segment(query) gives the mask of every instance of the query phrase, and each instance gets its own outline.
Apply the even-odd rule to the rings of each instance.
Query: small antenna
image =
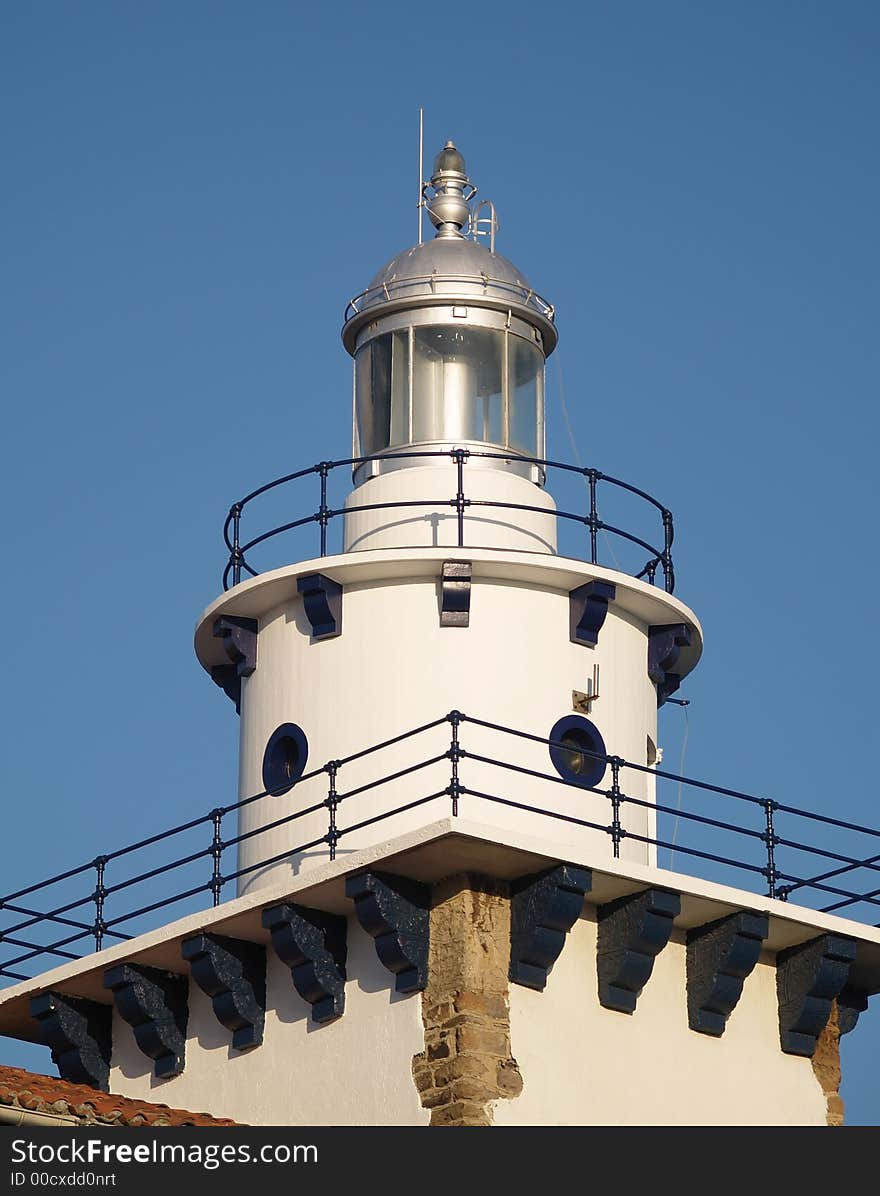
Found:
[[[423,192],[423,144],[424,122],[424,109],[420,106],[419,113],[419,168],[418,191],[418,243],[420,246],[423,242],[423,209],[424,205]]]
[[[592,704],[599,699],[599,664],[594,662],[592,678],[588,678],[586,682],[586,692],[572,690],[572,709],[581,713],[592,714]]]

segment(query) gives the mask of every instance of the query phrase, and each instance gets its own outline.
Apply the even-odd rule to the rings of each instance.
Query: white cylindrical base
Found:
[[[441,626],[441,573],[446,552],[424,549],[409,553],[350,554],[311,562],[249,582],[228,593],[203,619],[199,650],[204,663],[215,648],[208,631],[218,611],[260,619],[256,670],[242,682],[240,798],[261,792],[263,757],[272,734],[283,724],[296,724],[309,743],[305,775],[289,791],[250,802],[240,810],[239,885],[242,893],[328,860],[331,787],[327,761],[344,761],[336,774],[338,856],[396,837],[453,813],[455,769],[448,753],[454,732],[444,716],[456,709],[471,717],[460,726],[457,812],[473,821],[559,840],[562,836],[597,855],[613,855],[610,769],[590,790],[561,782],[545,742],[558,720],[573,713],[573,690],[586,691],[595,664],[600,666],[600,694],[589,715],[610,753],[645,768],[657,739],[656,690],[647,673],[648,626],[659,623],[688,622],[699,654],[699,627],[693,614],[676,599],[622,574],[539,554],[473,552],[469,626]],[[653,773],[625,768],[620,777],[622,800],[620,858],[647,863],[654,861]],[[315,641],[296,584],[298,576],[319,571],[343,585],[341,636]],[[571,641],[569,629],[569,591],[596,577],[619,586],[593,649]],[[435,721],[438,725],[398,740],[403,734]],[[514,729],[519,735],[481,725],[478,720]]]
[[[344,552],[378,549],[450,546],[459,551],[459,521],[456,503],[459,473],[452,462],[391,470],[358,485],[346,499],[344,521]],[[461,528],[463,547],[482,547],[546,553],[556,553],[556,522],[554,501],[544,490],[527,478],[502,469],[467,465],[463,471],[463,493],[471,504],[463,509]]]

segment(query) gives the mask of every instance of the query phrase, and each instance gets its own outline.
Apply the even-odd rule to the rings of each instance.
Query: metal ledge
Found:
[[[227,661],[222,645],[213,636],[214,621],[220,616],[233,615],[260,619],[277,606],[297,598],[297,578],[320,572],[328,574],[344,586],[382,584],[390,580],[425,579],[435,583],[443,563],[457,550],[442,546],[437,548],[385,549],[320,557],[264,572],[229,589],[208,606],[198,621],[195,636],[195,652],[206,671]],[[623,611],[647,625],[685,621],[692,630],[691,645],[682,649],[677,668],[684,677],[698,664],[702,650],[703,640],[701,624],[692,610],[675,596],[620,571],[566,557],[504,549],[467,548],[466,558],[472,564],[472,582],[487,580],[512,581],[567,593],[593,579],[616,586],[615,610]]]

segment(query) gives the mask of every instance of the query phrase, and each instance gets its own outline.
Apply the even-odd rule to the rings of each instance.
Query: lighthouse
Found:
[[[436,236],[392,258],[347,308],[341,339],[354,361],[353,459],[333,468],[350,471],[352,486],[340,514],[343,551],[246,578],[247,553],[233,546],[232,570],[243,579],[208,608],[197,629],[199,660],[220,681],[231,674],[227,646],[244,653],[233,684],[241,721],[240,799],[269,789],[275,798],[241,808],[240,892],[384,839],[393,825],[398,831],[416,829],[452,812],[495,826],[557,836],[563,827],[532,812],[535,775],[549,772],[563,782],[546,795],[557,812],[568,817],[566,839],[647,864],[654,854],[651,766],[656,756],[658,701],[695,666],[701,650],[701,631],[695,615],[672,594],[672,560],[665,540],[672,517],[661,508],[654,512],[659,545],[645,565],[656,584],[557,553],[557,514],[545,452],[544,364],[558,342],[552,305],[535,290],[519,267],[476,239],[469,197],[475,192],[460,151],[450,142],[439,153],[425,194]],[[297,817],[317,790],[306,778],[315,766],[403,736],[398,743],[339,767],[340,792],[362,792],[338,802],[330,841],[290,855],[291,840],[310,844],[327,833],[325,808]],[[606,756],[612,751],[646,767],[628,777],[631,802],[619,809],[616,835],[605,833],[608,817]],[[454,729],[464,750],[455,795],[449,795],[448,761],[407,771],[445,750]],[[587,558],[600,521],[583,510],[576,518]],[[466,719],[432,725],[454,710]]]
[[[435,235],[392,257],[345,307],[341,341],[353,364],[352,443],[235,501],[226,520],[224,589],[198,620],[194,648],[239,732],[238,798],[192,821],[20,892],[5,903],[26,922],[68,936],[0,963],[16,984],[0,993],[0,1032],[49,1044],[63,1079],[142,1101],[157,1099],[244,1123],[282,1125],[838,1124],[839,1043],[880,986],[880,931],[848,916],[873,894],[852,891],[854,871],[871,866],[872,838],[843,852],[823,844],[824,831],[874,832],[728,787],[663,771],[657,710],[676,696],[703,651],[700,621],[676,593],[672,512],[637,484],[546,457],[544,368],[558,341],[554,306],[496,246],[496,209],[478,197],[462,153],[451,140],[438,152],[422,198]],[[697,792],[676,852],[693,870],[671,871],[660,780]],[[83,876],[87,895],[34,913],[35,896]],[[606,515],[616,493],[638,504],[650,530],[627,527]],[[116,880],[117,870],[168,840],[170,861]],[[137,921],[180,900],[196,906],[158,927]],[[633,568],[599,559],[611,540],[630,550]],[[801,816],[820,832],[813,845],[780,824]],[[111,903],[156,884],[163,886],[121,915]],[[203,830],[210,840],[186,854],[172,844]],[[93,937],[95,951],[76,959],[70,945]],[[29,977],[13,970],[37,958],[47,969]],[[267,497],[281,521],[259,522]],[[199,868],[192,886],[174,878]]]

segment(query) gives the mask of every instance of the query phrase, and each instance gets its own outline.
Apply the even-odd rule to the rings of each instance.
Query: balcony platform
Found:
[[[134,963],[184,974],[189,970],[181,955],[181,942],[202,931],[258,943],[269,942],[261,917],[263,910],[289,901],[336,915],[351,916],[354,904],[345,894],[345,879],[353,874],[374,869],[429,884],[458,873],[474,873],[510,881],[565,863],[592,870],[592,887],[585,897],[584,911],[642,890],[658,888],[680,895],[681,910],[674,920],[674,933],[683,936],[687,931],[739,911],[757,911],[769,915],[769,932],[762,949],[772,955],[825,934],[848,938],[856,944],[855,960],[850,970],[849,984],[868,996],[880,992],[880,928],[684,874],[595,854],[591,856],[573,851],[565,842],[492,827],[462,818],[448,817],[310,869],[307,873],[185,917],[137,937],[53,969],[0,992],[0,1034],[27,1041],[41,1042],[38,1023],[29,1015],[30,998],[50,990],[111,1005],[112,995],[103,982],[106,969],[119,963]]]

